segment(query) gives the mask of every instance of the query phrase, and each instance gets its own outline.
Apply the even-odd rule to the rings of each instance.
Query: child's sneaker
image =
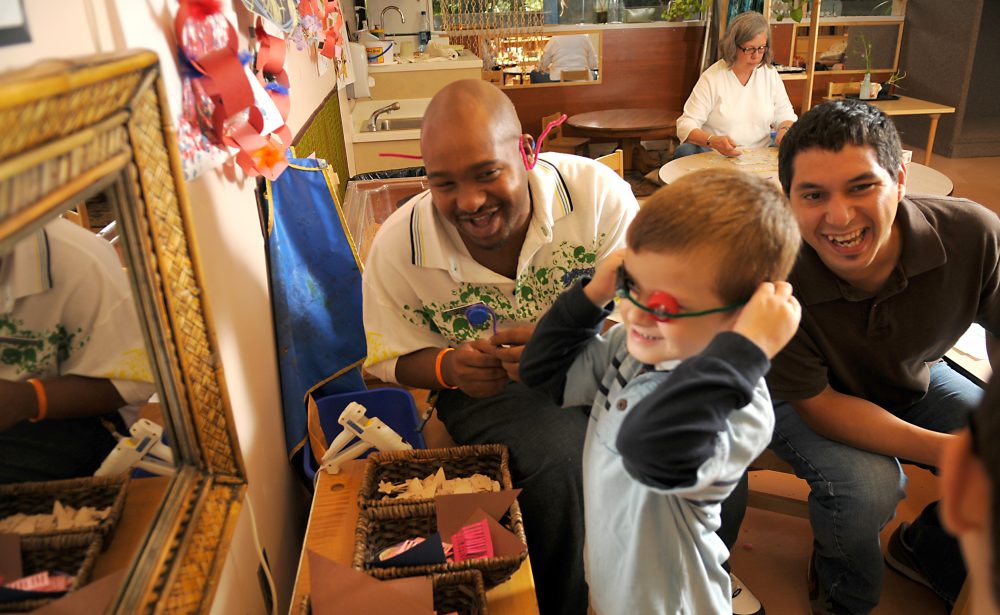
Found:
[[[764,615],[765,611],[759,600],[755,596],[733,573],[730,573],[731,584],[732,588],[732,610],[734,615]]]

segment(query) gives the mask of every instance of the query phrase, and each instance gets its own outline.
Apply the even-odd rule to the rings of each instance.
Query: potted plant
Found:
[[[906,77],[905,71],[897,70],[882,84],[882,90],[888,95],[893,96],[898,89],[903,89],[897,84]]]
[[[866,70],[860,87],[859,98],[865,100],[871,100],[876,98],[881,87],[879,84],[872,84],[871,79],[871,69],[872,71],[871,56],[872,46],[862,33],[860,37],[862,48],[861,54],[865,60]]]
[[[786,16],[794,21],[800,23],[804,14],[807,0],[775,0],[772,6],[772,14],[777,21],[783,21]]]
[[[705,12],[708,0],[671,0],[668,6],[661,15],[663,19],[671,21],[680,21],[694,18],[698,15]]]
[[[607,23],[608,19],[608,5],[607,0],[596,0],[595,5],[595,23]]]

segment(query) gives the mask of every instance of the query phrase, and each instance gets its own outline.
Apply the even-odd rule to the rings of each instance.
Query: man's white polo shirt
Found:
[[[416,196],[389,217],[379,231],[373,243],[363,277],[364,320],[368,350],[366,369],[384,381],[395,382],[395,359],[424,348],[453,345],[493,333],[492,318],[478,328],[470,324],[465,312],[470,306],[485,305],[495,313],[497,330],[536,322],[560,293],[579,277],[591,275],[597,262],[624,245],[625,231],[639,208],[628,184],[606,166],[584,158],[546,152],[528,176],[533,212],[518,262],[516,280],[496,273],[474,261],[453,225],[436,213],[429,190]]]
[[[32,377],[71,375],[110,379],[127,404],[143,404],[155,391],[145,344],[128,279],[112,246],[89,231],[62,219],[57,219],[36,233],[17,243],[9,254],[0,257],[0,378],[17,382]]]

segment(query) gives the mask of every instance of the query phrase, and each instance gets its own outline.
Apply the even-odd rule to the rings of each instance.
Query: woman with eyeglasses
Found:
[[[719,43],[720,60],[704,71],[685,104],[683,114],[675,124],[680,144],[673,158],[714,150],[726,156],[739,156],[743,148],[765,147],[771,143],[771,131],[775,132],[775,143],[779,144],[790,126],[797,119],[777,70],[772,65],[770,25],[762,14],[753,11],[740,14],[733,19]]]

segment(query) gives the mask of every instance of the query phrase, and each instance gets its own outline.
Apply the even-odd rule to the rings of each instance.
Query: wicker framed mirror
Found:
[[[246,487],[245,475],[211,325],[199,282],[201,274],[174,133],[156,54],[146,51],[131,51],[64,62],[48,62],[0,77],[0,161],[0,254],[62,213],[71,204],[99,193],[110,195],[121,230],[122,255],[132,282],[164,416],[171,435],[177,470],[109,612],[120,613],[188,613],[209,611]]]

